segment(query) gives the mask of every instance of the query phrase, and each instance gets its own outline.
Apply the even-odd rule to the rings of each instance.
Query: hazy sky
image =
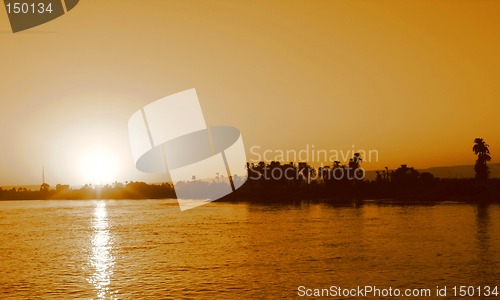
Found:
[[[365,169],[394,168],[403,162],[418,168],[447,165],[473,164],[472,142],[475,137],[483,137],[490,144],[494,161],[500,145],[498,126],[500,79],[500,1],[245,1],[104,1],[82,1],[68,14],[49,23],[21,33],[11,34],[5,9],[0,9],[0,136],[2,141],[0,161],[0,185],[39,183],[44,164],[48,183],[82,184],[88,179],[82,176],[81,159],[96,147],[111,153],[119,168],[116,179],[157,181],[158,176],[147,176],[135,170],[129,150],[127,127],[128,118],[138,109],[159,98],[191,88],[196,88],[208,125],[233,125],[241,130],[247,150],[256,145],[266,149],[302,149],[314,143],[316,149],[377,149],[380,162],[365,163]]]

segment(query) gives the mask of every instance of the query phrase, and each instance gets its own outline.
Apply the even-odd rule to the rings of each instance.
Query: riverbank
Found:
[[[479,181],[472,179],[434,179],[411,182],[396,183],[387,181],[336,181],[323,183],[311,182],[284,183],[275,181],[249,180],[238,190],[218,200],[225,202],[264,202],[269,201],[292,202],[308,199],[315,200],[321,199],[330,202],[348,202],[354,200],[364,200],[391,199],[399,201],[426,201],[491,202],[500,203],[500,179],[491,179],[487,181]],[[132,182],[125,185],[119,183],[102,187],[94,187],[88,186],[78,189],[61,188],[33,191],[25,189],[0,190],[0,200],[77,200],[100,199],[169,199],[176,198],[174,187],[170,183],[156,184],[148,184],[141,182]]]

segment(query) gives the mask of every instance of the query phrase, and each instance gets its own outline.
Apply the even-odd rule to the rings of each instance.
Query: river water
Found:
[[[215,202],[182,213],[174,200],[97,200],[92,201],[0,201],[0,299],[133,299],[204,298],[208,299],[289,298],[299,295],[299,285],[306,289],[338,287],[349,288],[368,285],[384,288],[412,289],[448,286],[448,298],[452,286],[500,286],[500,205],[474,205],[451,203],[427,204],[406,204],[370,202],[337,206],[321,203],[304,202],[295,204],[236,204]]]

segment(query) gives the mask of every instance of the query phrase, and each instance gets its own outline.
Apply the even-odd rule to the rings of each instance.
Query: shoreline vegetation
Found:
[[[489,179],[490,170],[488,164],[491,160],[489,146],[482,138],[475,138],[472,150],[478,157],[474,166],[476,177],[472,179],[451,179],[437,178],[429,172],[419,172],[415,168],[404,165],[397,169],[391,171],[387,168],[376,172],[376,179],[372,181],[365,180],[365,171],[360,165],[362,161],[361,153],[355,153],[346,166],[337,161],[331,166],[315,168],[304,162],[283,164],[279,161],[252,163],[246,165],[246,176],[235,175],[227,178],[217,173],[214,179],[197,179],[194,174],[191,180],[176,183],[148,184],[141,182],[128,182],[94,187],[88,184],[79,189],[72,189],[67,185],[57,185],[53,190],[48,183],[42,183],[38,192],[23,188],[6,190],[0,189],[0,200],[42,200],[119,199],[176,199],[175,189],[181,189],[192,199],[218,199],[216,195],[227,194],[234,185],[241,188],[218,200],[234,202],[294,202],[304,200],[319,200],[327,202],[343,202],[357,200],[381,200],[388,199],[413,202],[447,201],[500,203],[500,179]]]
[[[370,181],[356,178],[355,173],[360,171],[351,159],[351,167],[340,165],[315,169],[305,163],[293,164],[282,164],[278,162],[252,164],[248,164],[248,179],[238,190],[216,201],[241,202],[294,202],[304,200],[318,200],[335,203],[356,200],[381,200],[388,199],[413,202],[418,201],[426,202],[433,201],[490,202],[500,203],[500,179],[459,179],[437,178],[426,172],[421,173],[413,168],[403,165],[396,170],[391,171],[387,169],[377,172],[377,179]],[[171,183],[149,184],[141,182],[116,183],[102,186],[86,185],[78,189],[73,189],[68,186],[59,184],[52,188],[46,183],[42,184],[39,190],[34,191],[24,188],[0,189],[0,200],[78,200],[101,199],[176,199],[174,187]],[[198,187],[201,183],[209,188],[217,188],[229,184],[220,175],[210,181],[195,180],[178,183],[187,186]],[[338,177],[335,172],[345,175]],[[277,177],[270,174],[283,174]],[[242,180],[236,177],[231,180]]]

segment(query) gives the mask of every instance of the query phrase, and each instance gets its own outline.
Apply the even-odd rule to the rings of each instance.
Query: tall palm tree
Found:
[[[489,145],[481,138],[476,138],[474,141],[474,145],[472,149],[474,153],[478,156],[474,167],[476,174],[476,179],[481,180],[487,180],[489,175],[489,170],[487,162],[491,161],[491,158],[489,149]]]

